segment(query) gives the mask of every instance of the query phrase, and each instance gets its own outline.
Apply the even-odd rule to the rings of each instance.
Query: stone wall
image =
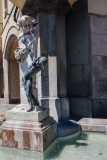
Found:
[[[73,7],[72,12],[67,15],[66,17],[66,21],[67,41],[67,53],[68,73],[68,95],[70,96],[71,116],[88,116],[90,117],[92,113],[92,107],[90,98],[90,64],[89,45],[89,22],[88,9],[88,5],[86,0],[81,0],[73,5]]]
[[[107,116],[107,80],[107,16],[101,16],[92,14],[90,15],[91,23],[91,50],[92,68],[92,81],[93,87],[92,85],[93,91],[93,117],[97,117],[106,118]]]
[[[107,114],[106,116],[107,110],[107,15],[106,17],[107,10],[105,7],[106,2],[105,0],[101,1],[91,0],[85,1],[87,0],[81,0],[74,4],[73,7],[72,12],[66,17],[67,33],[67,46],[68,68],[68,94],[71,98],[70,104],[71,108],[71,116],[95,117],[102,118],[107,118]]]

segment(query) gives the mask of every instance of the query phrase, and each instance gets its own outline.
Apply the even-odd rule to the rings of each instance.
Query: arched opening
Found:
[[[9,84],[9,103],[11,104],[15,104],[20,103],[20,82],[19,69],[19,65],[16,60],[15,57],[14,52],[16,48],[17,46],[18,48],[18,41],[17,39],[13,42],[8,59],[8,63],[9,61],[8,66],[9,67],[8,70],[9,68],[8,72],[9,72],[8,74],[9,78],[8,76]]]

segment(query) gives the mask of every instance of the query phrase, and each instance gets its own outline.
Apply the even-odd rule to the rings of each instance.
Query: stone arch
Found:
[[[17,40],[17,37],[15,35],[11,35],[8,40],[8,42],[6,46],[4,57],[5,59],[9,59],[11,49],[13,45]]]
[[[5,103],[20,103],[20,80],[19,69],[19,65],[16,60],[14,55],[14,51],[18,45],[18,31],[15,27],[11,27],[7,34],[4,47],[4,82],[5,86],[4,89],[4,93]]]
[[[12,26],[8,31],[6,36],[3,50],[4,55],[5,56],[3,57],[7,59],[11,48],[14,41],[18,39],[19,32],[18,28],[17,28],[14,26]]]

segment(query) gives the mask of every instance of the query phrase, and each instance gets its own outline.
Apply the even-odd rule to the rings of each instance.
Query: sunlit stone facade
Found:
[[[44,1],[46,0],[32,1],[19,1],[11,0],[11,2],[8,0],[0,0],[0,47],[0,65],[2,68],[0,71],[0,96],[3,97],[4,95],[4,101],[6,104],[17,103],[23,103],[23,97],[21,79],[19,65],[16,61],[14,55],[14,51],[18,45],[18,38],[20,30],[15,21],[14,20],[14,16],[18,21],[22,14],[31,16],[36,19],[38,23],[37,28],[37,56],[46,56],[48,59],[48,64],[46,68],[45,67],[45,72],[41,72],[35,75],[33,86],[34,94],[37,95],[41,104],[45,108],[50,108],[50,115],[53,116],[56,121],[69,118],[70,116],[95,117],[102,117],[107,118],[106,114],[107,108],[107,65],[106,61],[107,57],[107,26],[107,7],[106,9],[107,3],[105,0],[80,0],[56,1],[52,0]],[[16,6],[19,7],[15,17]]]

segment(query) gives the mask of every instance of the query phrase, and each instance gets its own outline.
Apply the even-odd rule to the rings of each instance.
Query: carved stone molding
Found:
[[[56,12],[60,14],[64,14],[68,13],[71,8],[71,7],[68,2],[67,0],[27,0],[22,10],[22,12],[25,16],[26,13],[26,15],[30,15],[37,14],[39,12],[45,12],[47,13]]]
[[[9,39],[6,47],[5,56],[4,55],[5,59],[9,59],[10,52],[13,44],[16,40],[17,42],[17,37],[14,35],[12,35]]]

